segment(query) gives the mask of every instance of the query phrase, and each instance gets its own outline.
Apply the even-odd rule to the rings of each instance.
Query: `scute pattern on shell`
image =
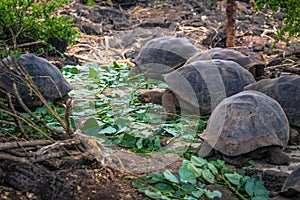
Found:
[[[285,196],[295,195],[295,193],[300,193],[300,168],[297,168],[289,175],[285,181],[283,186],[280,192],[282,194]]]
[[[189,63],[200,60],[207,60],[216,59],[233,61],[237,63],[246,69],[249,70],[255,63],[250,57],[245,55],[238,51],[231,49],[213,48],[211,49],[206,51],[202,51],[198,53],[189,59],[188,59],[187,63]]]
[[[274,146],[286,147],[289,137],[289,126],[287,118],[282,108],[275,100],[260,92],[256,91],[252,91],[244,91],[225,99],[215,108],[210,117],[205,133],[201,134],[200,137],[205,140],[208,144],[216,150],[228,156],[238,156],[252,151],[258,148],[276,145]]]
[[[72,89],[71,85],[66,81],[61,73],[57,68],[44,58],[38,57],[32,54],[23,54],[18,58],[18,62],[23,66],[24,66],[28,73],[39,90],[46,100],[50,101],[62,98],[64,96]],[[42,105],[41,101],[38,98],[33,92],[31,92],[24,82],[16,78],[16,84],[20,95],[25,104],[30,107],[37,107]],[[12,87],[13,84],[9,73],[2,63],[0,65],[0,70],[4,72],[4,73],[0,75],[0,87],[7,92],[14,94],[14,91]],[[9,64],[10,67],[15,68],[16,66],[11,58],[7,58],[3,61]],[[4,97],[3,92],[0,96]]]
[[[269,96],[278,101],[284,110],[288,118],[290,125],[300,128],[300,77],[286,76],[282,76],[277,78],[271,79],[265,79],[258,81],[258,82],[245,87],[245,90],[256,90],[261,92]]]
[[[170,88],[178,97],[184,101],[182,104],[191,104],[194,108],[199,108],[201,114],[210,114],[213,109],[225,98],[242,91],[245,86],[255,82],[255,80],[252,74],[233,61],[217,60],[207,60],[203,61],[197,61],[184,66],[164,76],[166,82]]]
[[[147,77],[153,78],[157,79],[162,80],[162,76],[161,75],[172,71],[183,65],[187,60],[187,59],[191,57],[199,51],[197,48],[186,39],[182,38],[178,38],[167,36],[169,37],[162,37],[153,39],[147,42],[143,47],[137,56],[134,60],[134,62],[141,72]]]

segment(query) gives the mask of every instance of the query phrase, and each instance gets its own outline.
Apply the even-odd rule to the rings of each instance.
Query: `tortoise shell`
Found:
[[[297,168],[289,175],[285,181],[283,186],[280,192],[280,193],[282,196],[291,197],[296,197],[297,194],[299,199],[300,195],[300,168]]]
[[[256,62],[249,57],[238,51],[232,49],[212,48],[212,49],[205,51],[203,51],[199,52],[192,57],[186,63],[190,63],[194,61],[203,60],[209,60],[213,59],[228,60],[233,61],[237,63],[252,73],[255,77],[259,77],[263,76],[264,72],[264,65],[261,63]]]
[[[256,90],[261,92],[269,96],[278,101],[284,110],[288,118],[290,125],[296,127],[300,128],[300,77],[286,76],[282,76],[277,78],[271,79],[264,79],[252,84],[245,87],[245,90]]]
[[[210,117],[205,132],[199,136],[211,147],[227,156],[237,156],[251,152],[259,148],[274,146],[278,146],[282,148],[286,147],[289,137],[289,126],[287,118],[283,110],[278,102],[270,97],[260,92],[250,90],[248,91],[244,91],[225,99],[215,108]]]
[[[71,85],[66,81],[61,73],[58,68],[53,65],[45,59],[36,56],[32,54],[23,54],[17,59],[19,64],[24,67],[41,93],[47,101],[52,101],[62,99],[68,92],[72,90]],[[0,88],[5,91],[14,95],[15,93],[12,86],[13,84],[13,80],[15,81],[19,94],[23,101],[27,106],[32,108],[41,106],[43,104],[36,95],[28,88],[26,84],[18,78],[14,77],[1,62],[0,65],[0,71],[3,71],[0,75]],[[7,63],[12,69],[17,67],[14,61],[9,57],[3,60],[3,62]],[[0,97],[5,97],[6,95],[0,92]]]
[[[164,79],[170,88],[171,91],[176,94],[178,100],[179,100],[181,109],[188,105],[192,107],[188,112],[190,113],[195,108],[202,114],[210,114],[213,109],[225,98],[244,90],[243,89],[246,85],[256,82],[252,74],[236,63],[232,61],[218,60],[206,60],[204,61],[197,61],[186,65],[168,74],[164,75]]]
[[[146,77],[162,80],[162,74],[168,73],[182,66],[187,60],[187,59],[191,57],[198,52],[198,49],[186,39],[182,38],[176,38],[168,36],[169,37],[161,37],[153,39],[147,42],[133,61],[136,65],[133,70],[130,74],[144,73]]]

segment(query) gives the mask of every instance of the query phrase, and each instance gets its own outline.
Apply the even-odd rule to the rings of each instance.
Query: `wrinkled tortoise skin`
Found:
[[[234,157],[244,155],[255,150],[274,146],[282,148],[285,148],[289,139],[289,126],[287,118],[283,110],[278,102],[261,92],[248,90],[250,91],[244,91],[223,100],[215,109],[212,113],[208,122],[207,128],[203,134],[199,136],[211,147],[225,156]],[[283,165],[287,163],[279,163]],[[259,155],[255,155],[254,156],[259,157]],[[263,153],[267,152],[261,151]]]
[[[186,108],[188,113],[194,113],[193,111],[199,110],[201,114],[210,114],[215,107],[225,98],[233,95],[244,90],[243,89],[246,85],[256,82],[252,74],[233,61],[217,60],[207,60],[205,61],[197,61],[184,66],[164,76],[166,82],[173,93],[175,93],[180,105],[180,109]]]
[[[61,99],[65,97],[72,88],[70,84],[66,81],[61,73],[58,68],[53,65],[45,59],[36,56],[32,54],[23,54],[17,59],[20,65],[24,67],[41,93],[47,101],[53,101]],[[23,101],[27,106],[31,108],[38,107],[42,105],[42,103],[39,99],[27,86],[24,82],[17,78],[11,77],[11,73],[4,67],[3,63],[0,63],[0,70],[3,73],[0,73],[0,88],[9,93],[14,95],[15,93],[12,86],[13,84],[12,80],[15,80],[17,86],[18,92]],[[16,66],[12,59],[8,57],[3,61],[11,66],[9,67],[15,68]],[[6,98],[5,94],[0,92],[0,97]]]
[[[145,77],[153,78],[154,79],[163,80],[162,75],[170,72],[180,67],[191,57],[199,51],[197,48],[186,39],[182,38],[178,38],[167,36],[169,37],[161,37],[153,39],[147,42],[143,47],[137,56],[133,61],[136,65],[130,73],[132,75],[140,73],[143,73]]]
[[[294,197],[295,199],[297,196],[299,200],[300,196],[300,168],[297,168],[289,175],[285,181],[285,182],[280,192],[280,195],[288,197]]]
[[[195,61],[216,59],[233,61],[237,63],[253,74],[255,78],[259,79],[259,78],[263,76],[264,72],[264,65],[261,63],[255,61],[249,57],[238,51],[231,49],[216,48],[212,48],[212,49],[206,51],[202,51],[196,54],[187,61],[187,63],[190,63]]]

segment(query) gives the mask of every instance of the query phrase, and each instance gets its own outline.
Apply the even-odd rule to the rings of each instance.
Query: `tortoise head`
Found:
[[[148,103],[161,104],[162,97],[165,92],[165,90],[162,90],[154,89],[152,90],[151,90],[143,92],[139,95],[138,96],[138,100],[143,103]]]

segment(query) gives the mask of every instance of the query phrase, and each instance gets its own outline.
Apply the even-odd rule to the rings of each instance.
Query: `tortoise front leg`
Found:
[[[284,153],[281,148],[276,146],[272,146],[271,148],[270,146],[269,153],[269,157],[268,161],[270,164],[277,165],[289,165],[290,161],[290,160],[289,156]]]
[[[162,105],[164,109],[164,110],[167,114],[162,118],[167,121],[175,120],[176,118],[176,108],[179,107],[179,104],[177,99],[175,95],[172,91],[168,90],[166,90],[162,97]]]

